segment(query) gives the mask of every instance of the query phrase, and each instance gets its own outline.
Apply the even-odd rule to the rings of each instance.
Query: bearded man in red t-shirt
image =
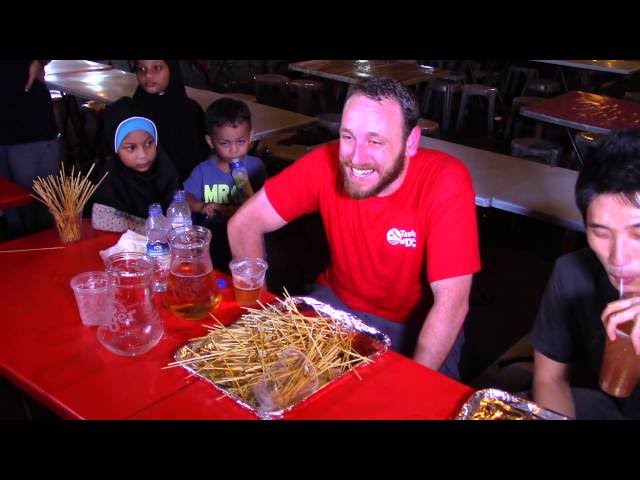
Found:
[[[467,169],[460,161],[443,152],[420,148],[419,110],[413,92],[391,78],[377,77],[352,86],[348,93],[342,116],[339,141],[323,145],[310,152],[273,178],[234,215],[227,226],[233,257],[264,257],[262,234],[276,230],[304,214],[318,211],[322,219],[331,253],[330,265],[318,278],[316,288],[308,295],[354,313],[365,322],[389,335],[392,348],[431,368],[459,379],[458,362],[473,273],[480,269],[478,238],[473,186]]]

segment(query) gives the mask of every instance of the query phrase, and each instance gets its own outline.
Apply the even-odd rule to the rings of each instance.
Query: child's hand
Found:
[[[208,218],[212,218],[216,213],[216,204],[214,203],[207,203],[202,207],[201,212],[202,213]]]

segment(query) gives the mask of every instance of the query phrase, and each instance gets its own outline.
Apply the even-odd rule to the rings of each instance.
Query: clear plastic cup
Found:
[[[257,305],[257,301],[264,284],[265,275],[268,265],[266,261],[260,258],[238,258],[231,261],[229,265],[232,275],[235,298],[241,306],[249,307]]]
[[[82,323],[86,326],[95,326],[99,325],[104,321],[107,302],[107,276],[106,272],[100,271],[89,271],[77,275],[72,278],[70,285],[74,292]]]
[[[295,348],[287,348],[281,354],[276,362],[267,369],[262,378],[253,388],[254,394],[259,405],[260,411],[264,413],[272,413],[294,405],[317,390],[319,385],[318,375],[316,369],[303,352]]]

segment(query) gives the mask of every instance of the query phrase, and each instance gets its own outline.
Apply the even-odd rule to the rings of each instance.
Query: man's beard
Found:
[[[402,150],[395,159],[391,166],[380,178],[377,184],[364,191],[355,184],[350,182],[348,178],[348,174],[346,170],[351,168],[348,161],[340,160],[340,163],[343,179],[344,188],[351,197],[357,199],[362,199],[379,194],[383,190],[396,180],[401,173],[405,165],[406,158]]]

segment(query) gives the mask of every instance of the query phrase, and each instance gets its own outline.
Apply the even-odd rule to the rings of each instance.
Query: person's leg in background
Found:
[[[25,229],[18,211],[16,208],[11,208],[3,210],[3,214],[6,222],[7,230],[9,234],[9,238],[22,235],[25,233]],[[0,145],[0,175],[12,181],[14,181],[9,168],[9,150],[10,146]]]
[[[39,176],[43,178],[51,174],[58,174],[60,167],[60,145],[58,137],[54,139],[23,144],[4,146],[2,150],[7,149],[0,156],[0,174],[8,173],[8,178],[27,190],[32,191],[33,180]],[[46,207],[39,202],[34,200],[33,204],[14,209],[11,217],[7,217],[9,231],[15,235],[27,234],[52,227],[54,223],[53,218]],[[1,157],[6,154],[5,160]],[[6,162],[6,166],[1,164]]]

